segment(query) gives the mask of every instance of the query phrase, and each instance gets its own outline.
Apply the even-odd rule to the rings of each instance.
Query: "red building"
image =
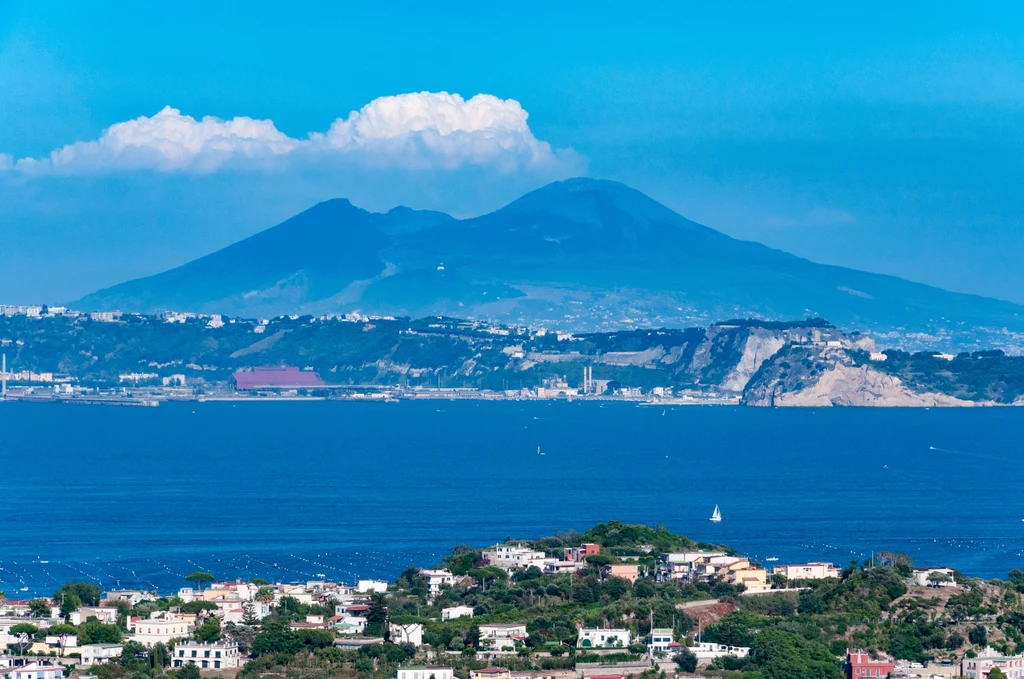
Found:
[[[237,390],[318,388],[326,385],[316,372],[302,371],[295,367],[256,367],[249,371],[238,371],[233,374],[231,380]]]
[[[848,679],[864,679],[869,677],[876,678],[885,677],[895,670],[895,662],[892,658],[884,657],[873,658],[867,653],[863,651],[848,651],[846,671]]]
[[[585,543],[578,547],[565,548],[564,553],[564,560],[578,562],[584,561],[588,556],[600,553],[600,545],[593,543]]]

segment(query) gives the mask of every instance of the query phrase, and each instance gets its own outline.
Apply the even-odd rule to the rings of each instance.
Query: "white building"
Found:
[[[519,623],[503,624],[493,623],[491,624],[480,625],[479,629],[482,647],[494,649],[500,649],[506,646],[514,647],[516,641],[524,640],[527,636],[526,623]]]
[[[111,606],[101,606],[91,607],[83,606],[72,612],[69,617],[71,624],[77,626],[87,621],[90,617],[94,617],[100,622],[104,624],[117,624],[118,608]]]
[[[390,627],[391,641],[396,644],[407,643],[412,645],[418,647],[423,645],[423,625],[418,623],[404,624],[399,624],[391,623]]]
[[[518,568],[527,568],[533,564],[542,569],[546,555],[542,552],[534,550],[518,545],[507,545],[497,544],[493,549],[483,551],[482,556],[489,564],[507,569]]]
[[[922,586],[956,587],[957,583],[955,582],[953,569],[943,567],[941,568],[915,568],[913,571],[913,578],[916,584]],[[929,579],[934,574],[938,574],[939,578],[936,580]]]
[[[374,592],[383,593],[387,591],[389,582],[381,580],[358,580],[356,588],[357,592],[364,594]]]
[[[837,566],[830,563],[822,562],[811,562],[804,564],[792,564],[775,566],[772,573],[780,573],[790,580],[805,579],[820,579],[839,578],[842,570]]]
[[[454,679],[454,675],[453,668],[440,666],[406,666],[397,668],[397,674],[396,679]]]
[[[172,639],[184,639],[188,637],[191,630],[191,626],[188,621],[173,619],[143,619],[135,622],[135,633],[132,639],[142,644],[147,648],[151,648],[158,643],[168,644]]]
[[[104,664],[115,661],[121,657],[123,650],[123,645],[119,644],[87,644],[80,647],[81,664],[88,666],[99,664]]]
[[[442,621],[445,621],[465,617],[472,618],[474,614],[473,607],[461,605],[442,609],[441,616]]]
[[[172,658],[172,666],[177,669],[190,664],[202,669],[232,669],[239,667],[239,653],[237,644],[224,642],[204,643],[193,641],[183,641],[174,646]]]
[[[673,630],[669,628],[657,628],[652,630],[648,650],[649,654],[653,656],[657,654],[668,654],[674,641],[673,634]]]
[[[627,629],[585,629],[579,629],[578,636],[577,646],[581,648],[614,648],[618,647],[625,648],[631,643],[631,632]]]
[[[449,570],[421,570],[420,573],[425,579],[430,594],[437,594],[442,587],[447,587],[452,585],[454,581],[454,576]]]
[[[726,656],[734,656],[738,658],[745,658],[749,653],[749,647],[743,647],[731,646],[708,642],[702,642],[688,649],[695,654],[700,664],[707,663],[715,659]]]
[[[14,668],[5,675],[8,679],[64,679],[64,668],[59,665],[49,665],[32,664]]]

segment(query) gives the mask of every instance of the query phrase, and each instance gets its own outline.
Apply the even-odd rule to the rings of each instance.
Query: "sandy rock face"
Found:
[[[772,406],[803,406],[808,407],[841,406],[918,407],[959,407],[985,405],[937,393],[914,393],[899,378],[884,374],[868,366],[835,365],[822,373],[816,382],[798,391],[778,391],[768,386],[758,387],[758,393],[748,394],[747,405]]]

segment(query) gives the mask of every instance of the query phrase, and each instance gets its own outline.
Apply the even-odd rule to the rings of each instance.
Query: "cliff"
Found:
[[[884,372],[873,366],[861,363],[851,354],[850,347],[794,346],[790,345],[762,368],[748,384],[741,402],[751,406],[871,406],[894,407],[929,407],[991,405],[991,402],[972,401],[937,392],[922,392],[913,390],[898,377]]]

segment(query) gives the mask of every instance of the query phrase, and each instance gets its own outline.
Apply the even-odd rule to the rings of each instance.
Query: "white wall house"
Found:
[[[746,657],[750,651],[749,647],[743,647],[731,646],[708,642],[701,642],[695,647],[688,649],[695,654],[699,663],[709,662],[717,658],[731,655],[740,658]]]
[[[239,667],[239,653],[237,644],[224,642],[204,643],[193,641],[180,642],[174,647],[172,657],[172,666],[177,669],[190,664],[202,669],[231,669]]]
[[[64,679],[64,667],[57,665],[52,666],[48,665],[31,664],[20,667],[14,668],[8,673],[4,675],[10,679]]]
[[[357,592],[362,593],[378,592],[383,593],[387,591],[389,582],[381,580],[358,580],[356,588]]]
[[[421,570],[420,573],[425,579],[428,587],[429,594],[437,594],[442,587],[452,586],[454,580],[454,576],[450,571],[444,570]]]
[[[624,648],[630,644],[631,640],[631,632],[627,629],[584,629],[579,630],[578,637],[577,646],[581,648],[611,648],[620,647]]]
[[[454,675],[453,668],[440,666],[407,666],[398,668],[396,679],[453,679]]]
[[[441,615],[442,621],[445,621],[465,617],[472,618],[474,614],[473,607],[461,605],[442,609]]]
[[[913,578],[916,584],[922,586],[956,587],[957,585],[954,579],[954,573],[953,569],[947,568],[915,568],[913,571]],[[928,578],[934,573],[945,577],[945,580],[936,582]]]
[[[670,652],[673,641],[673,630],[669,628],[657,628],[652,630],[650,641],[648,645],[648,650],[651,655],[660,654],[666,654]]]
[[[546,555],[542,552],[530,549],[521,545],[505,545],[497,544],[493,549],[483,551],[482,556],[489,564],[503,568],[525,568],[534,565],[542,568]]]
[[[423,645],[423,625],[418,623],[406,624],[400,624],[390,623],[391,642],[398,644],[403,643],[408,643],[418,647]]]
[[[123,644],[87,644],[80,647],[79,651],[81,656],[81,664],[88,666],[100,664],[105,664],[120,658],[123,651]]]

